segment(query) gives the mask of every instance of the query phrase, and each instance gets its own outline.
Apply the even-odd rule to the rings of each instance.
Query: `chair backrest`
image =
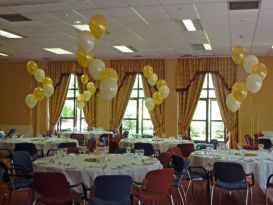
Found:
[[[267,188],[273,188],[273,183],[272,178],[273,180],[273,174],[272,174],[268,177],[267,181],[267,185],[266,183]]]
[[[70,134],[70,138],[73,139],[77,140],[79,145],[82,146],[84,145],[84,134]]]
[[[124,131],[122,134],[123,138],[128,138],[129,136],[129,131]]]
[[[126,153],[126,148],[119,148],[115,150],[115,153],[119,154],[123,154]]]
[[[113,141],[110,141],[109,147],[110,145],[109,152],[110,153],[115,153],[115,150],[119,148],[118,143]]]
[[[179,147],[181,151],[183,157],[188,157],[191,153],[195,151],[194,144],[178,144],[177,147]]]
[[[164,167],[169,167],[170,165],[171,160],[172,156],[172,154],[168,152],[161,152],[158,157],[157,157],[160,162],[163,166]]]
[[[58,143],[58,148],[67,148],[76,147],[77,144],[74,142],[64,142],[59,144]]]
[[[184,159],[180,156],[176,155],[172,155],[172,156],[171,160],[172,159],[171,163],[172,161],[172,166],[174,169],[176,173],[182,173],[185,165],[185,163]]]
[[[211,139],[210,142],[210,144],[213,144],[215,150],[217,147],[218,143],[219,143],[217,139]]]
[[[119,143],[123,137],[122,135],[117,135],[113,138],[112,142],[113,141],[117,143]]]
[[[30,156],[37,155],[37,151],[36,147],[34,143],[24,142],[20,143],[16,143],[15,146],[14,151],[26,151],[30,153],[28,154],[32,155]]]
[[[93,140],[90,144],[89,149],[88,147],[89,151],[89,152],[93,153],[95,151],[96,147],[96,142],[97,144],[96,140]]]
[[[148,172],[145,177],[144,181],[143,190],[146,191],[155,193],[159,193],[163,195],[167,195],[171,186],[173,180],[174,174],[174,169],[170,168],[163,168],[165,169],[153,170]]]
[[[8,137],[12,136],[16,134],[16,129],[15,128],[11,128],[7,134],[6,133],[6,137]]]
[[[255,146],[246,145],[242,147],[243,149],[248,150],[256,150],[259,148]]]
[[[67,154],[73,153],[76,154],[80,154],[79,149],[76,147],[71,147],[67,148]]]
[[[207,148],[207,144],[203,143],[198,143],[196,146],[196,150],[208,149]]]
[[[113,135],[111,134],[102,134],[101,136],[100,134],[99,141],[100,141],[104,143],[106,145],[108,145],[108,140],[110,140],[111,141],[113,137]]]
[[[230,162],[215,162],[213,167],[213,174],[215,178],[215,180],[219,180],[222,182],[231,183],[240,182],[244,180],[245,180],[245,173],[241,164]]]
[[[32,173],[33,171],[33,165],[31,155],[30,156],[29,152],[25,151],[16,151],[12,153],[12,158],[13,164],[17,165],[22,166],[25,168],[28,173]]]
[[[191,140],[191,137],[189,136],[182,136],[182,139],[185,140]]]
[[[63,173],[55,172],[34,172],[33,175],[33,182],[32,187],[34,191],[43,196],[52,197],[67,197],[67,198],[71,197],[70,192],[70,188],[65,176]],[[71,201],[72,203],[72,198]]]
[[[137,150],[142,149],[144,150],[144,156],[149,156],[154,155],[155,151],[154,153],[154,149],[151,143],[144,143],[138,142],[140,143],[135,143],[134,147],[136,151]]]
[[[130,198],[132,189],[132,180],[131,176],[125,175],[102,175],[104,176],[99,176],[95,178],[94,185],[94,197],[106,201],[110,202],[121,201],[127,201],[129,202],[125,205],[129,205],[131,202]],[[99,203],[91,203],[95,205]],[[123,202],[119,204],[123,205]],[[94,199],[93,199],[95,201],[99,201]],[[103,203],[100,204],[103,205]]]
[[[264,145],[264,149],[270,149],[272,147],[272,143],[270,139],[261,138],[263,139],[258,139],[258,144],[263,144]]]
[[[173,155],[183,156],[182,155],[182,153],[179,147],[175,146],[177,147],[171,147],[166,151]]]

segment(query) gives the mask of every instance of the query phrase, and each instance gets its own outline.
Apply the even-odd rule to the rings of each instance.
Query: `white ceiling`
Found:
[[[33,21],[11,22],[0,17],[0,28],[6,30],[17,33],[26,37],[22,39],[12,39],[0,38],[0,52],[9,54],[9,57],[0,57],[0,59],[14,60],[43,59],[49,58],[53,60],[75,59],[75,55],[57,55],[43,50],[44,47],[59,47],[75,53],[77,49],[77,35],[79,31],[72,26],[74,21],[81,21],[87,24],[91,15],[100,14],[106,16],[108,33],[96,42],[94,52],[96,57],[105,58],[141,58],[163,58],[178,57],[187,55],[198,56],[230,56],[231,48],[235,45],[239,44],[247,48],[250,53],[257,55],[272,55],[273,33],[273,0],[261,0],[259,10],[228,11],[228,0],[0,0],[0,14],[8,14],[19,13]],[[205,31],[189,32],[185,31],[178,20],[189,19],[199,19]],[[139,52],[131,54],[119,52],[111,46],[120,44],[131,45]],[[207,43],[211,43],[213,51],[195,51],[190,44]],[[142,20],[134,11],[138,12],[146,21]]]

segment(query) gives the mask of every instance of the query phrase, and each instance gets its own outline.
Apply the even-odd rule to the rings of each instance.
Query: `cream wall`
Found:
[[[32,111],[27,108],[24,101],[26,95],[32,92],[33,88],[35,87],[33,78],[27,73],[25,68],[26,62],[15,62],[11,63],[5,62],[0,62],[0,94],[1,98],[0,105],[0,129],[7,130],[12,127],[16,127],[24,133],[29,132],[33,129],[35,135],[47,130],[48,122],[47,100],[44,100],[37,105]],[[273,109],[271,108],[273,105],[273,96],[272,92],[273,86],[273,73],[271,66],[273,63],[273,57],[262,57],[264,58],[259,58],[261,62],[267,65],[268,69],[268,77],[264,80],[262,88],[256,95],[248,94],[248,96],[242,103],[239,112],[239,122],[240,126],[239,131],[240,137],[247,133],[256,133],[265,130],[273,130]],[[176,59],[165,59],[165,66],[166,70],[165,74],[165,78],[170,88],[170,94],[165,103],[165,135],[177,135],[178,113],[177,94],[175,90],[176,69]],[[98,107],[98,111],[97,126],[100,127],[108,128],[109,113],[110,109],[109,102],[105,101],[99,94]],[[242,68],[238,68],[238,81],[241,80],[245,82],[247,75]],[[40,62],[39,65],[42,68],[46,66],[46,62]],[[110,61],[105,61],[108,66]]]

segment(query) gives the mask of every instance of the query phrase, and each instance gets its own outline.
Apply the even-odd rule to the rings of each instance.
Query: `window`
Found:
[[[57,129],[61,131],[68,130],[82,130],[87,129],[87,126],[82,110],[78,109],[76,105],[76,97],[79,93],[78,87],[77,76],[73,74],[71,74],[68,91],[67,94],[66,98],[61,114],[60,118],[57,124]]]
[[[123,117],[121,128],[123,132],[124,131],[126,130],[130,131],[130,134],[149,134],[153,135],[153,127],[152,122],[150,118],[149,112],[146,108],[145,105],[144,92],[143,87],[142,78],[140,74],[137,74],[136,78],[131,94],[125,113]]]
[[[212,139],[216,139],[219,141],[224,141],[226,132],[217,101],[216,100],[215,91],[213,86],[211,74],[206,74],[203,86],[197,106],[190,126],[190,135],[193,140],[198,141],[209,141]]]

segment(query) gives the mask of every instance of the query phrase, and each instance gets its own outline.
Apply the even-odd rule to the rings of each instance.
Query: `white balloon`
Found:
[[[106,79],[101,81],[100,84],[100,90],[106,100],[110,100],[115,97],[117,92],[118,88],[117,82],[112,78],[108,78]]]
[[[39,69],[36,70],[34,74],[34,77],[37,82],[42,82],[45,77],[45,73],[44,70],[39,68]]]
[[[158,80],[158,77],[154,72],[150,78],[148,78],[148,83],[152,86],[154,86],[156,84]]]
[[[95,45],[95,38],[92,34],[91,32],[87,31],[81,31],[79,34],[77,39],[78,43],[78,47],[83,50],[87,53],[89,53],[92,49],[93,51],[93,49]]]
[[[258,63],[259,63],[259,61],[257,57],[253,55],[249,55],[244,58],[243,66],[245,71],[250,74],[251,72],[252,66]]]
[[[105,69],[105,65],[103,61],[100,59],[94,59],[93,63],[90,65],[89,65],[88,69],[89,73],[94,80],[99,80],[100,73]]]
[[[255,74],[253,73],[249,75],[248,76],[246,82],[247,87],[250,92],[253,93],[257,93],[260,89],[262,86],[262,79],[260,75],[259,74]]]
[[[164,99],[168,97],[170,91],[168,86],[166,85],[164,85],[160,87],[159,92],[160,92]]]
[[[155,104],[152,98],[147,98],[145,101],[145,105],[148,110],[149,111],[153,110],[155,106]]]
[[[47,97],[48,97],[52,96],[54,92],[54,88],[52,84],[45,84],[43,87],[44,91],[44,95]]]
[[[35,107],[36,103],[37,103],[37,99],[35,98],[33,94],[28,94],[25,99],[25,102],[28,107],[31,108]]]
[[[85,101],[89,101],[91,97],[91,92],[86,90],[86,92],[85,90],[83,94],[84,100]]]
[[[226,99],[226,104],[228,108],[231,112],[236,112],[240,107],[241,102],[240,104],[240,102],[236,100],[232,94],[229,94]]]

